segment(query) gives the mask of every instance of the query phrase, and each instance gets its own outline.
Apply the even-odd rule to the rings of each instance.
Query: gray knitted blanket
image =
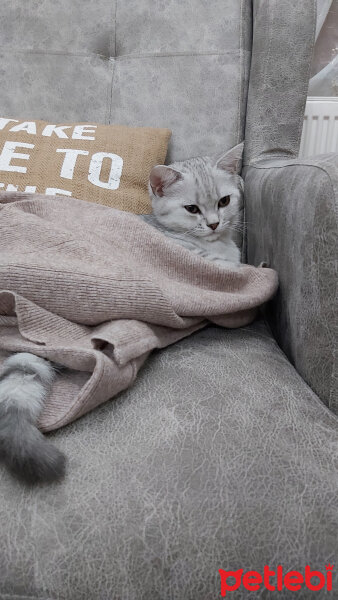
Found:
[[[222,268],[195,255],[172,241],[133,214],[70,198],[13,193],[0,193],[0,349],[3,358],[9,352],[26,351],[54,361],[67,368],[61,369],[40,421],[41,429],[47,431],[63,426],[104,402],[132,384],[140,367],[154,348],[161,348],[173,343],[211,322],[230,328],[246,325],[255,318],[257,308],[274,294],[278,286],[276,273],[272,269],[244,266],[238,270]]]

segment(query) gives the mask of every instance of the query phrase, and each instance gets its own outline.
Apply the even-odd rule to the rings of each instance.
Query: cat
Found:
[[[240,170],[244,144],[240,143],[215,160],[208,157],[198,157],[175,163],[168,166],[158,165],[151,170],[149,181],[149,192],[152,203],[152,215],[142,215],[143,220],[155,227],[179,244],[202,257],[224,267],[240,268],[241,252],[235,240],[241,230],[243,181],[239,174]]]
[[[240,251],[233,238],[240,229],[242,206],[243,181],[239,175],[244,143],[234,147],[216,160],[206,157],[194,158],[167,166],[157,165],[152,169],[149,180],[149,190],[153,211],[152,215],[143,216],[144,220],[158,229],[178,243],[202,257],[224,267],[238,268],[240,264]],[[12,472],[28,483],[58,480],[64,475],[66,462],[64,454],[48,441],[38,429],[38,420],[58,369],[49,361],[29,353],[22,352],[12,355],[4,361],[0,376],[0,455]]]
[[[40,481],[51,481],[61,478],[64,474],[66,461],[65,456],[37,429],[37,421],[43,407],[45,399],[49,392],[57,371],[56,367],[49,361],[29,353],[15,353],[4,361],[0,378],[0,455],[11,471],[30,484]]]

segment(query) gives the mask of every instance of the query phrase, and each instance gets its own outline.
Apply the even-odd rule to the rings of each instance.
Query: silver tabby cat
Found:
[[[199,157],[180,162],[174,163],[169,166],[159,165],[152,169],[149,182],[149,191],[152,202],[152,214],[141,217],[147,222],[157,228],[176,242],[202,257],[225,267],[240,267],[240,251],[237,243],[241,227],[243,181],[239,175],[244,144],[240,143],[216,160],[206,157]]]
[[[239,175],[243,148],[241,143],[216,160],[207,157],[195,158],[167,166],[159,165],[152,169],[149,182],[149,190],[154,213],[143,218],[178,243],[202,257],[221,265],[237,269],[240,265],[240,251],[235,242],[235,237],[240,228],[243,182]],[[4,361],[0,378],[0,455],[12,471],[27,482],[50,481],[60,478],[65,473],[65,456],[43,436],[36,425],[55,376],[55,367],[48,361],[29,353],[16,353]]]

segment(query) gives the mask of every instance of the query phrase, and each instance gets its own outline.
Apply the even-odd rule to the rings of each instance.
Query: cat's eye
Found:
[[[224,196],[224,197],[220,199],[218,204],[219,208],[224,207],[228,205],[229,205],[230,201],[230,196],[228,195],[229,196]]]
[[[185,205],[184,207],[189,213],[194,214],[200,213],[200,209],[199,208],[197,205]]]

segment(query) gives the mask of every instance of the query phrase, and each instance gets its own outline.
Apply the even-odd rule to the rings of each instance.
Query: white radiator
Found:
[[[332,97],[309,97],[306,106],[303,129],[299,156],[303,157],[307,157],[330,152],[338,152],[338,98]]]

